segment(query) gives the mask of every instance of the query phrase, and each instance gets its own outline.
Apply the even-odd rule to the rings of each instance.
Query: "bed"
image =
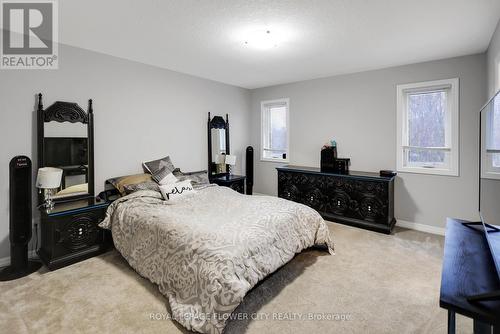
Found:
[[[173,204],[163,200],[159,191],[141,190],[117,199],[110,206],[105,219],[100,226],[111,230],[115,247],[138,273],[159,286],[160,292],[167,298],[172,317],[187,329],[203,333],[221,333],[231,313],[241,302],[248,291],[264,278],[292,259],[296,253],[313,246],[321,246],[333,255],[333,245],[326,224],[317,212],[306,206],[275,197],[242,195],[229,188],[214,185],[197,190],[195,194]]]

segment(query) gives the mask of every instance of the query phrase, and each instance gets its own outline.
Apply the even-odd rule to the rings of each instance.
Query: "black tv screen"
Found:
[[[484,226],[486,236],[493,258],[499,279],[500,279],[500,233],[494,225],[500,225],[500,91],[489,101],[481,111],[480,116],[480,134],[481,132],[480,141],[480,179],[479,210]]]
[[[44,140],[44,149],[45,165],[50,167],[73,166],[88,165],[88,147],[87,138],[54,137],[46,137]]]

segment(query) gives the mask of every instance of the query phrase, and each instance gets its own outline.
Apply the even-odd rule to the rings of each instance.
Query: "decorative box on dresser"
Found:
[[[51,270],[57,269],[102,253],[111,248],[112,242],[109,231],[102,229],[98,225],[104,218],[109,202],[97,201],[93,198],[89,199],[77,200],[64,203],[56,203],[54,209],[48,211],[41,209],[41,245],[38,254],[43,263]]]
[[[278,196],[290,200],[304,204],[313,208],[319,212],[325,220],[351,225],[390,234],[396,222],[394,215],[394,177],[382,177],[376,173],[350,171],[349,174],[337,174],[321,172],[319,168],[292,166],[278,167]]]

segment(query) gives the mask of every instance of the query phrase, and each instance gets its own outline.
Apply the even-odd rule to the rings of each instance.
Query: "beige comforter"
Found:
[[[265,277],[292,259],[296,253],[315,245],[325,245],[332,254],[333,246],[328,229],[320,215],[309,207],[279,198],[267,196],[249,196],[240,194],[228,188],[215,186],[200,190],[193,196],[174,204],[163,201],[160,193],[152,191],[139,191],[119,199],[110,206],[101,227],[110,228],[116,248],[139,274],[159,285],[160,292],[167,297],[172,313],[172,317],[188,329],[204,333],[219,333],[223,331],[229,315],[240,303],[247,292]]]

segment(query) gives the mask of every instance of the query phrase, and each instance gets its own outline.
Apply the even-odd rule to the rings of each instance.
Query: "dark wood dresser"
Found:
[[[474,334],[491,333],[500,334],[500,276],[496,269],[495,261],[491,249],[500,249],[499,226],[487,225],[487,228],[491,234],[490,241],[486,238],[482,223],[448,218],[446,228],[440,294],[440,307],[448,309],[448,334],[455,334],[455,318],[457,313],[473,319],[473,330]]]
[[[278,167],[278,196],[290,200],[304,204],[313,208],[319,212],[324,219],[331,221],[355,226],[390,234],[396,222],[394,215],[394,177],[381,177],[378,173],[358,172],[352,171],[345,175],[320,172],[320,168],[293,166]]]
[[[41,245],[38,254],[43,263],[51,270],[57,269],[102,253],[111,248],[112,242],[109,231],[102,229],[98,225],[104,218],[109,202],[98,202],[94,198],[87,200],[77,200],[65,203],[56,203],[54,209],[47,212],[45,209],[41,210]]]

